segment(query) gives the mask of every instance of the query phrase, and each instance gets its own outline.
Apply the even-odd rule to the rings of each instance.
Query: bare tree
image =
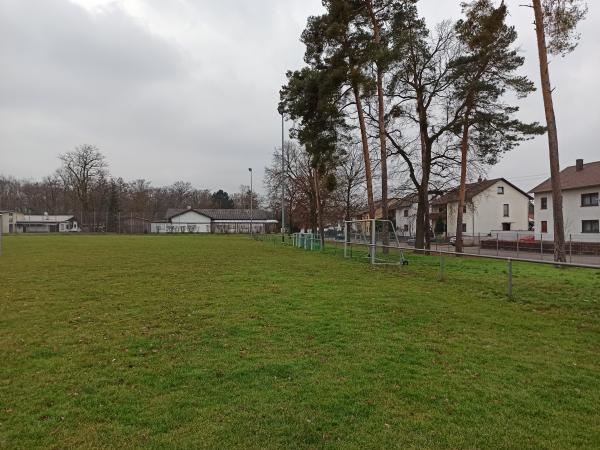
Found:
[[[84,223],[89,222],[89,216],[90,196],[91,192],[97,183],[107,175],[107,165],[104,156],[96,146],[84,144],[79,146],[73,151],[62,154],[58,157],[62,162],[62,166],[59,173],[62,178],[65,185],[72,189],[80,205],[82,215],[81,219]]]
[[[364,162],[361,151],[355,146],[350,146],[347,151],[346,155],[342,159],[336,175],[338,180],[338,203],[343,209],[343,217],[347,220],[351,220],[353,215],[363,203],[365,186],[365,169]]]

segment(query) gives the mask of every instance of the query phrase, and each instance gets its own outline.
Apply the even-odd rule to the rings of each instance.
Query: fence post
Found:
[[[497,233],[496,246],[497,251],[497,255],[495,256],[499,256],[499,233]]]
[[[508,296],[511,300],[513,297],[513,282],[512,263],[512,259],[509,258],[508,261],[508,291],[507,289]]]
[[[517,253],[517,259],[519,256],[519,235],[518,231],[516,235],[517,243],[516,241]]]
[[[571,264],[572,262],[572,234],[570,234],[569,237],[569,260]]]
[[[347,258],[347,253],[348,235],[348,225],[349,225],[345,220],[344,225],[344,258]]]
[[[376,232],[375,227],[376,223],[375,219],[371,219],[371,249],[370,247],[371,254],[371,265],[375,265],[376,242]]]
[[[540,233],[540,244],[541,256],[541,260],[545,259],[544,258],[543,240],[543,233]]]
[[[479,231],[478,236],[478,253],[480,256],[481,252],[481,234]]]

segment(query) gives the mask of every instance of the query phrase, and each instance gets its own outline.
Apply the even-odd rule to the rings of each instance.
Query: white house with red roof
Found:
[[[578,159],[575,165],[568,167],[561,171],[560,178],[563,197],[563,212],[565,233],[567,239],[590,241],[600,241],[600,204],[599,200],[600,188],[600,161],[585,164],[582,159]],[[554,235],[554,228],[551,181],[548,179],[531,190],[535,197],[535,232],[541,234],[545,239],[552,240]]]

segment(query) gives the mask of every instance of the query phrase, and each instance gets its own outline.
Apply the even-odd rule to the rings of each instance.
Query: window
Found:
[[[598,193],[589,193],[587,194],[582,194],[581,197],[581,206],[584,207],[598,206],[599,202],[599,197]]]
[[[466,213],[467,211],[467,207],[465,204],[463,207],[463,213]]]
[[[409,227],[406,223],[404,226],[404,231],[407,232],[409,231]]]
[[[548,208],[548,198],[546,197],[542,197],[541,200],[541,210],[547,210]]]
[[[468,224],[464,223],[462,225],[462,232],[465,233],[466,233],[467,229],[467,225]]]
[[[504,204],[503,207],[503,216],[505,217],[509,217],[510,215],[510,208],[509,204]]]
[[[502,223],[502,230],[505,231],[511,231],[511,223]]]
[[[541,224],[541,232],[543,233],[547,233],[548,231],[548,222],[546,221],[542,221]]]
[[[499,195],[503,195],[504,193],[504,187],[502,186],[498,186],[497,191],[497,192]]]
[[[408,209],[404,209],[404,217],[408,217],[409,215],[409,211]]]
[[[585,233],[600,233],[600,220],[586,220],[582,221],[582,232]]]

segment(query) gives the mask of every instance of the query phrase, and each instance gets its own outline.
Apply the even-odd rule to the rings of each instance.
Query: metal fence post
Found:
[[[543,235],[544,234],[540,233],[540,247],[541,255],[540,259],[543,260],[544,253],[543,244]]]
[[[350,225],[346,222],[344,222],[344,258],[347,258],[348,231],[348,225]]]
[[[371,250],[370,248],[371,254],[371,265],[375,265],[376,242],[376,232],[375,227],[376,223],[375,219],[372,219],[371,222]]]
[[[569,237],[569,260],[571,264],[572,262],[572,234],[570,234]]]
[[[3,248],[2,246],[3,242],[3,214],[0,214],[0,256],[2,256]]]
[[[517,231],[516,238],[516,243],[517,253],[517,257],[519,257],[519,234]]]
[[[481,234],[479,231],[478,236],[478,254],[481,254]]]
[[[508,288],[507,292],[510,299],[512,299],[513,295],[513,280],[512,263],[512,259],[508,258]]]
[[[496,247],[497,251],[497,255],[495,256],[499,256],[499,235],[497,232]]]

